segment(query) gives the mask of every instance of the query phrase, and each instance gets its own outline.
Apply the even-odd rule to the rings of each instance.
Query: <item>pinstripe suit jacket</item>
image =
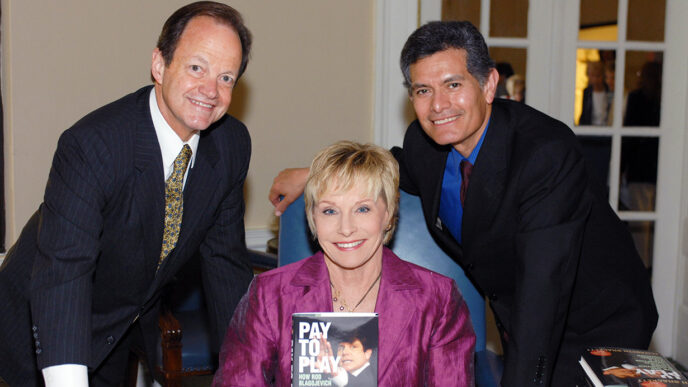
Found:
[[[242,190],[250,159],[250,138],[244,124],[227,115],[201,134],[195,164],[189,173],[184,194],[184,213],[177,247],[156,271],[162,241],[164,210],[164,185],[162,159],[149,108],[150,85],[90,113],[61,135],[50,172],[43,203],[24,228],[18,241],[9,252],[0,271],[0,375],[12,385],[25,385],[43,367],[67,363],[86,364],[93,370],[103,361],[134,321],[140,318],[149,353],[154,348],[159,293],[163,285],[169,282],[184,262],[196,255],[200,256],[205,288],[217,343],[221,341],[236,304],[252,278],[245,247],[243,222],[244,206]]]

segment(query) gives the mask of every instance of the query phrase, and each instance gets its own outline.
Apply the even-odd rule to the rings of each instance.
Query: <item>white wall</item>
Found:
[[[172,12],[190,1],[184,0],[109,1],[72,0],[46,1],[2,0],[2,93],[5,106],[5,156],[7,227],[7,246],[11,245],[25,223],[41,201],[58,135],[88,112],[149,83],[150,57],[163,23]],[[253,138],[253,156],[246,187],[247,203],[246,226],[250,229],[268,229],[274,222],[267,194],[274,175],[284,167],[306,165],[318,149],[341,138],[372,142],[374,2],[370,1],[303,0],[296,2],[226,1],[241,12],[254,35],[254,50],[247,72],[238,84],[230,111],[246,123]]]

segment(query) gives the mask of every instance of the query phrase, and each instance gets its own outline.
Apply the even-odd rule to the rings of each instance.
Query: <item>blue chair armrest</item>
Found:
[[[503,373],[503,362],[502,357],[489,350],[485,349],[486,350],[476,351],[475,356],[475,360],[476,364],[475,371],[476,386],[481,387],[499,387],[502,373]]]

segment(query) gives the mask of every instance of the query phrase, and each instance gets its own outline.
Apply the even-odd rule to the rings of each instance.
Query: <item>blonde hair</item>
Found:
[[[349,141],[341,141],[327,147],[319,152],[312,162],[304,191],[305,210],[310,229],[314,236],[317,235],[313,215],[314,207],[325,192],[340,192],[349,190],[357,184],[362,183],[367,186],[367,193],[371,195],[375,201],[381,198],[385,201],[390,218],[384,233],[383,243],[388,243],[393,234],[396,224],[399,195],[399,168],[397,162],[389,151],[381,147],[370,144],[362,144]]]
[[[514,97],[515,94],[517,90],[516,91],[516,86],[520,86],[525,87],[525,78],[519,74],[515,74],[507,78],[506,83],[506,87],[509,97]]]

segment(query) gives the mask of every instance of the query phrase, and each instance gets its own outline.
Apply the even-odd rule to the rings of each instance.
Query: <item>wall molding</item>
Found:
[[[412,116],[409,109],[407,92],[403,86],[403,80],[399,66],[399,57],[404,44],[408,36],[417,28],[419,7],[417,0],[376,0],[376,18],[375,37],[376,41],[375,60],[374,132],[375,143],[386,148],[402,144],[405,131],[408,125],[408,118]]]
[[[275,231],[271,230],[267,228],[261,228],[259,229],[247,229],[245,237],[246,244],[248,249],[263,251],[263,252],[267,250],[267,241],[277,236]]]

